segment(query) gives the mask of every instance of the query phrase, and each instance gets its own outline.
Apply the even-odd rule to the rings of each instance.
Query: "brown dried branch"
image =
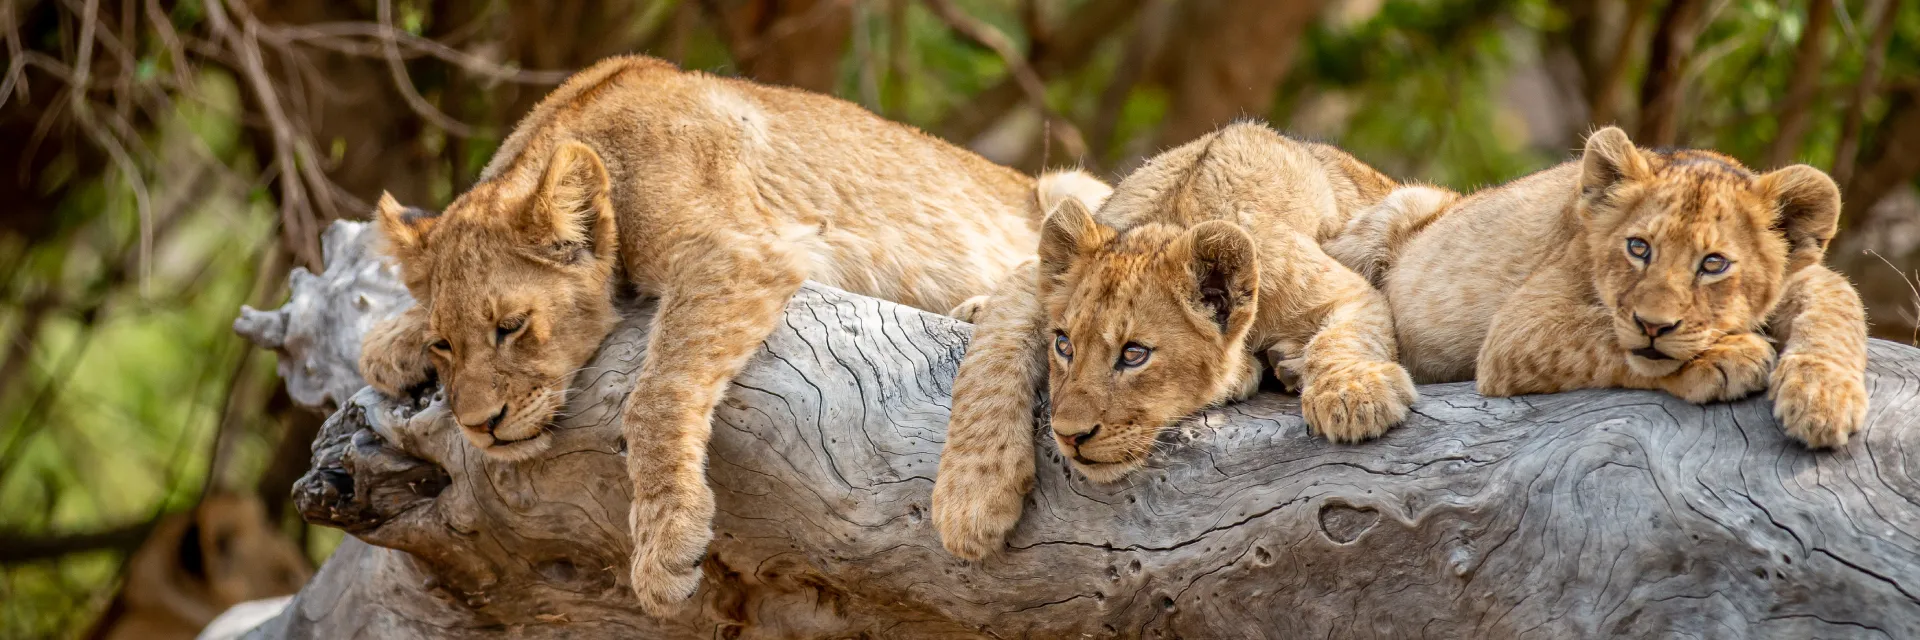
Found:
[[[1018,50],[1010,38],[993,26],[970,16],[960,10],[949,0],[923,0],[924,4],[949,28],[971,41],[995,52],[1007,66],[1009,75],[1017,81],[1029,104],[1042,113],[1056,138],[1061,142],[1067,154],[1077,160],[1086,156],[1087,147],[1084,136],[1072,122],[1049,107],[1046,101],[1046,88],[1040,76]]]
[[[400,50],[393,56],[405,60],[423,57],[432,57],[463,71],[492,81],[536,85],[558,84],[571,74],[572,70],[525,70],[500,64],[453,48],[435,40],[415,35],[389,25],[358,22],[334,22],[303,25],[263,26],[261,34],[263,40],[279,46],[305,45],[342,54],[367,57],[385,57],[389,55],[385,50],[389,43]],[[373,42],[363,42],[359,39],[367,39]]]
[[[392,0],[378,0],[377,7],[378,20],[384,35],[380,40],[383,55],[395,86],[404,100],[414,112],[429,122],[453,135],[467,137],[473,136],[473,128],[449,116],[420,95],[406,69],[396,41],[392,34],[398,31],[393,25]]]
[[[0,564],[13,564],[60,557],[73,553],[109,549],[129,551],[139,546],[154,526],[154,522],[138,522],[109,527],[102,530],[48,535],[39,535],[0,531]]]

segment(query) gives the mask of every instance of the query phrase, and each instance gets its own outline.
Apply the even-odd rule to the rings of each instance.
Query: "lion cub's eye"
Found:
[[[1639,238],[1628,238],[1626,242],[1627,251],[1633,257],[1645,260],[1650,257],[1651,249],[1650,245],[1644,240]]]
[[[1711,254],[1702,259],[1699,269],[1699,273],[1707,275],[1715,275],[1723,273],[1730,267],[1731,261],[1719,254]]]
[[[451,350],[451,346],[449,341],[445,339],[439,339],[429,345],[430,349],[445,354],[450,354]]]
[[[525,327],[527,323],[526,316],[514,316],[502,322],[497,326],[496,333],[496,344],[502,342]]]
[[[1073,355],[1073,347],[1068,337],[1063,334],[1057,334],[1054,343],[1054,349],[1062,358],[1071,359]]]
[[[1150,357],[1152,350],[1144,346],[1129,342],[1123,349],[1117,363],[1118,367],[1137,367],[1143,365]]]

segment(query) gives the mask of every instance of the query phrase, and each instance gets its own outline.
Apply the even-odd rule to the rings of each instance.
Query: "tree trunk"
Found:
[[[1680,143],[1679,137],[1685,88],[1682,83],[1694,53],[1695,41],[1706,21],[1707,0],[1669,0],[1651,40],[1646,73],[1641,86],[1638,135],[1634,137],[1638,143],[1651,147],[1673,146]]]
[[[1762,397],[1700,407],[1654,392],[1592,391],[1502,399],[1479,397],[1470,384],[1426,385],[1409,422],[1370,444],[1338,446],[1307,434],[1294,397],[1271,392],[1206,414],[1167,438],[1148,468],[1115,486],[1088,484],[1036,438],[1039,476],[1005,554],[971,566],[944,553],[926,516],[954,372],[968,340],[967,324],[809,283],[789,304],[785,323],[740,377],[716,415],[710,474],[720,506],[702,590],[672,620],[640,616],[626,587],[628,482],[617,409],[643,353],[650,308],[638,305],[576,382],[577,394],[547,453],[519,465],[490,461],[465,444],[437,398],[391,400],[363,389],[326,423],[296,498],[307,518],[354,534],[280,616],[252,632],[252,637],[1071,637],[1543,636],[1916,637],[1920,629],[1920,462],[1920,350],[1879,341],[1870,346],[1871,425],[1841,452],[1811,452],[1786,440]],[[293,301],[282,311],[248,312],[241,329],[294,363],[350,352],[369,309],[384,314],[401,305],[366,252],[336,249],[326,275],[297,279]],[[302,388],[343,388],[342,367],[284,368]],[[373,235],[345,222],[329,233],[329,244],[358,243]]]
[[[1209,0],[1189,0],[1183,4],[1184,14],[1169,41],[1174,48],[1161,59],[1160,76],[1172,97],[1166,119],[1158,135],[1159,148],[1171,148],[1241,118],[1266,118],[1281,82],[1291,67],[1300,39],[1321,8],[1322,0],[1292,0],[1284,2],[1248,2]]]

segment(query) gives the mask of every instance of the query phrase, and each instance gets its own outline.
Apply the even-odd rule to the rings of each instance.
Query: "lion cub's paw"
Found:
[[[1022,512],[1024,498],[1032,482],[1031,472],[1022,477],[1016,471],[1020,466],[990,459],[989,455],[946,452],[943,456],[932,497],[931,510],[941,543],[952,555],[969,560],[978,560],[997,553],[1004,548],[1005,539],[1018,522]]]
[[[1291,342],[1283,342],[1267,348],[1267,355],[1274,375],[1288,393],[1300,393],[1302,388],[1302,380],[1305,374],[1306,362],[1303,345]]]
[[[964,301],[948,312],[948,316],[967,323],[977,323],[985,310],[989,299],[989,295],[978,295]]]
[[[1851,435],[1861,429],[1865,420],[1869,402],[1863,374],[1859,371],[1817,356],[1796,354],[1782,358],[1772,373],[1769,395],[1774,402],[1774,413],[1788,435],[1813,448],[1843,447]]]
[[[1356,442],[1382,435],[1392,426],[1403,421],[1417,396],[1414,385],[1405,369],[1394,363],[1362,361],[1337,368],[1309,380],[1301,401],[1303,414],[1309,428],[1335,442]]]
[[[690,502],[660,501],[637,501],[631,506],[630,526],[636,544],[630,571],[631,585],[643,612],[651,617],[670,617],[696,591],[700,580],[699,565],[712,538],[711,527],[713,504],[710,490],[705,490],[703,501],[697,497]]]
[[[1775,357],[1774,346],[1761,336],[1751,333],[1727,334],[1664,380],[1669,393],[1695,404],[1738,399],[1766,388]]]
[[[433,366],[417,333],[394,321],[377,324],[364,336],[359,368],[362,376],[368,384],[387,396],[398,398],[406,395],[407,391],[433,379]]]

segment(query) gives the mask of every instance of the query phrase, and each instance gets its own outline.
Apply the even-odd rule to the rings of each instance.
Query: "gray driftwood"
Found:
[[[674,620],[647,620],[630,604],[625,587],[627,488],[616,408],[642,353],[648,310],[639,307],[580,377],[572,415],[556,427],[553,451],[524,465],[491,462],[463,442],[435,398],[391,400],[367,390],[347,398],[315,444],[316,466],[295,491],[307,518],[353,534],[281,616],[252,632],[255,637],[1112,637],[1920,637],[1920,384],[1920,350],[1878,341],[1870,347],[1871,426],[1840,452],[1808,452],[1782,436],[1764,398],[1698,408],[1659,393],[1608,391],[1489,400],[1465,384],[1427,386],[1411,420],[1376,442],[1346,447],[1308,436],[1293,397],[1273,393],[1205,415],[1159,450],[1151,467],[1120,486],[1095,486],[1072,476],[1050,446],[1036,447],[1040,478],[1005,555],[972,566],[944,554],[926,515],[953,374],[969,337],[967,324],[809,284],[790,303],[786,321],[739,379],[716,418],[710,476],[720,502],[703,588]],[[345,389],[340,359],[352,353],[368,312],[404,305],[365,252],[336,250],[326,275],[295,279],[295,303],[250,335],[283,352],[290,385]],[[350,224],[329,234],[334,243],[365,241]]]

